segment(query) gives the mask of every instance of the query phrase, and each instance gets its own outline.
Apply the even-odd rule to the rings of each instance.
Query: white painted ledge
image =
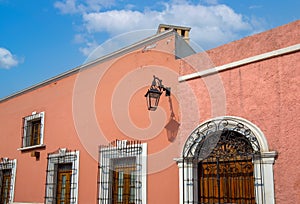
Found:
[[[300,50],[300,44],[295,45],[280,49],[265,53],[251,57],[247,58],[237,61],[223,65],[211,68],[198,72],[182,76],[179,77],[178,80],[180,82],[205,76],[209,75],[230,69],[248,64],[259,61],[264,60],[278,56],[287,54],[298,51]]]
[[[25,202],[14,202],[11,204],[42,204],[44,203],[39,203]]]

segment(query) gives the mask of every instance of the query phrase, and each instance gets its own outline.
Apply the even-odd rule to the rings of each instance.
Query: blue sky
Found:
[[[138,0],[59,0],[55,1],[35,0],[0,0],[0,99],[78,66],[84,63],[93,50],[108,40],[125,33],[149,29],[147,35],[154,34],[157,27],[160,23],[181,25],[192,27],[191,34],[191,39],[206,50],[234,40],[263,31],[300,19],[300,1],[294,0],[277,1],[261,0],[190,0],[181,0],[159,1],[153,0],[146,1]],[[124,45],[116,39],[114,47],[119,47]]]

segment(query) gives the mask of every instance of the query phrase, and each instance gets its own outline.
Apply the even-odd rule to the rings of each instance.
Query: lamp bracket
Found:
[[[165,96],[170,96],[171,94],[171,89],[170,87],[166,87],[162,84],[162,80],[160,79],[154,75],[153,74],[153,79],[151,87],[152,89],[156,89],[160,91],[161,92],[165,91],[165,93],[166,91]]]

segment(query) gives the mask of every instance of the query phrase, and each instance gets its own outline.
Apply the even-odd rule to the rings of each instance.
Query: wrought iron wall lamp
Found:
[[[157,77],[154,74],[152,83],[150,87],[145,95],[147,102],[148,110],[153,111],[155,111],[157,108],[161,94],[165,91],[165,96],[170,96],[171,94],[171,89],[170,87],[166,87],[162,84],[162,80]]]

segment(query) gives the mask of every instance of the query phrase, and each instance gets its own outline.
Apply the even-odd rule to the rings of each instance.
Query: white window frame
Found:
[[[196,129],[212,121],[225,119],[229,121],[238,121],[248,127],[256,137],[260,146],[260,158],[254,159],[253,162],[254,166],[255,190],[256,197],[255,198],[257,204],[275,204],[274,180],[273,171],[273,165],[277,156],[277,151],[269,151],[268,144],[266,138],[261,130],[255,125],[246,119],[234,116],[224,116],[222,117],[218,117],[204,122],[199,125]],[[179,186],[180,204],[189,203],[198,203],[198,191],[197,186],[198,178],[198,161],[185,161],[181,158],[174,159],[177,163],[179,170]],[[183,148],[182,155],[183,155],[185,151]],[[184,181],[190,181],[185,183]]]
[[[72,204],[78,204],[78,191],[79,171],[79,151],[69,151],[68,152],[66,148],[60,148],[58,152],[58,153],[49,154],[48,157],[48,166],[47,173],[48,171],[47,178],[47,183],[55,183],[56,181],[56,176],[57,172],[55,172],[55,165],[60,164],[56,159],[50,159],[53,158],[64,157],[66,156],[75,155],[77,159],[73,161],[72,162],[72,172],[73,170],[77,171],[76,174],[72,174],[72,178],[71,189],[75,189],[71,191],[71,196],[69,197],[76,198],[76,201]],[[56,197],[56,189],[46,186],[46,195],[52,195],[52,197]],[[46,204],[53,204],[52,200],[46,198],[45,203]],[[51,175],[50,171],[54,172],[55,175]]]
[[[22,147],[17,150],[26,150],[35,148],[44,147],[44,128],[45,116],[45,112],[35,113],[37,112],[32,112],[32,115],[28,116],[24,118],[23,138],[22,143]],[[40,135],[40,144],[31,146],[32,145],[27,146],[26,143],[26,138],[28,137],[27,133],[29,132],[27,130],[28,124],[32,121],[37,119],[39,119],[41,120]]]
[[[12,203],[14,200],[14,198],[15,184],[16,174],[17,160],[15,159],[11,160],[7,158],[2,158],[2,162],[0,162],[0,171],[4,170],[11,169],[11,187],[10,194],[9,203]],[[5,168],[5,166],[9,166],[7,165],[12,165],[12,168]]]
[[[111,184],[110,179],[111,179],[110,174],[104,173],[101,171],[106,171],[106,172],[111,170],[114,168],[114,164],[113,160],[116,159],[120,159],[124,158],[125,159],[131,157],[135,157],[136,159],[136,164],[142,163],[141,164],[141,185],[142,185],[140,194],[141,196],[142,203],[140,204],[147,204],[147,143],[144,143],[140,144],[142,148],[141,157],[141,161],[138,161],[138,157],[131,154],[130,155],[124,154],[112,154],[108,149],[112,151],[117,150],[120,146],[125,147],[127,142],[128,141],[124,140],[122,141],[118,141],[119,143],[116,147],[112,148],[104,148],[100,149],[100,158],[99,165],[108,164],[110,164],[108,166],[101,168],[103,169],[99,171],[99,178],[102,179],[103,183],[105,183],[109,185]],[[99,185],[99,197],[100,199],[103,195],[108,193],[111,194],[111,186],[105,186],[101,186],[101,182]],[[107,200],[102,202],[99,198],[99,204],[110,204],[111,201]],[[132,145],[127,145],[130,146]]]

